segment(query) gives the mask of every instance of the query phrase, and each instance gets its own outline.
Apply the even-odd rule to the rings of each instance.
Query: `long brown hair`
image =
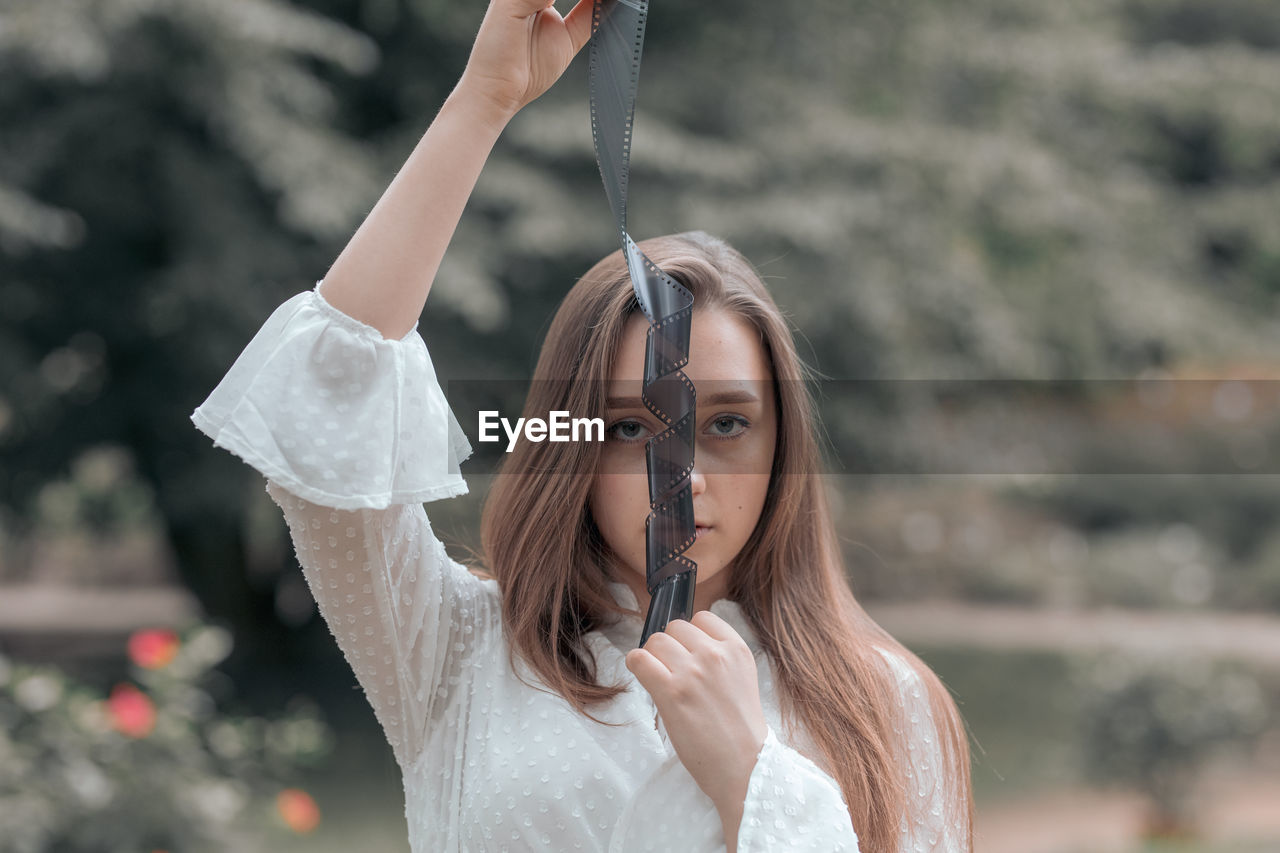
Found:
[[[797,719],[822,755],[814,757],[841,786],[862,851],[894,852],[907,815],[909,769],[896,675],[874,646],[896,653],[915,669],[927,691],[944,758],[938,782],[963,794],[963,812],[944,816],[952,825],[962,822],[971,852],[973,809],[967,734],[950,692],[926,664],[874,622],[855,599],[848,584],[821,478],[813,405],[805,382],[812,374],[798,356],[785,319],[750,263],[728,244],[699,230],[646,240],[638,245],[657,266],[694,292],[695,310],[721,309],[735,313],[757,329],[774,373],[779,418],[772,476],[761,517],[733,565],[727,589],[773,662],[784,724],[794,732]],[[481,530],[482,561],[501,589],[504,632],[513,660],[520,657],[538,678],[585,716],[604,725],[588,709],[625,691],[625,684],[600,685],[584,637],[624,613],[608,590],[610,553],[590,514],[589,496],[601,449],[600,442],[524,442],[517,442],[494,479],[484,505]],[[626,324],[639,311],[620,249],[594,265],[565,296],[546,335],[523,412],[526,418],[558,411],[604,417],[605,390]]]

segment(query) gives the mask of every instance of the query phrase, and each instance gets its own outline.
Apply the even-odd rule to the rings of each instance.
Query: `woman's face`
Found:
[[[730,566],[757,525],[769,486],[777,426],[772,371],[758,334],[747,321],[725,310],[695,310],[692,318],[689,361],[683,371],[696,387],[695,457],[691,488],[698,539],[683,555],[697,564],[695,612],[726,596]],[[648,321],[638,313],[628,322],[607,391],[605,444],[591,494],[591,509],[596,525],[621,564],[614,569],[635,593],[642,615],[647,611],[649,596],[646,584],[646,519],[650,510],[645,452],[646,440],[662,430],[662,425],[640,402]]]

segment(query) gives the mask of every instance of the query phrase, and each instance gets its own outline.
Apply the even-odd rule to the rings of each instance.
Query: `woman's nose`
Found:
[[[691,488],[691,496],[697,496],[703,493],[706,487],[705,474],[704,476],[696,465],[690,474]]]

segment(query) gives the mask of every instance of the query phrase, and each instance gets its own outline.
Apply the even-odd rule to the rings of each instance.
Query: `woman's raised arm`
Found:
[[[592,0],[581,0],[565,20],[544,0],[492,0],[465,72],[431,127],[321,284],[284,302],[268,319],[205,402],[191,415],[196,427],[267,477],[269,494],[284,510],[301,568],[322,614],[382,725],[398,761],[406,770],[423,756],[429,733],[440,730],[454,697],[468,690],[469,661],[500,637],[498,588],[494,580],[482,580],[450,558],[430,526],[421,503],[466,493],[459,466],[472,450],[439,385],[425,342],[413,330],[449,240],[490,149],[508,119],[553,83],[589,36]]]
[[[376,328],[388,339],[400,339],[417,323],[446,249],[490,151],[509,119],[553,84],[590,36],[593,0],[580,0],[563,19],[550,0],[492,0],[479,30],[465,71],[428,129],[379,201],[333,264],[321,288],[324,298],[339,310]]]

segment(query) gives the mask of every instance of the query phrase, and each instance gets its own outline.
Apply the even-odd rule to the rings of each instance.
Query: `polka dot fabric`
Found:
[[[243,351],[219,385],[191,417],[200,430],[290,492],[318,504],[341,509],[374,508],[461,495],[468,491],[458,466],[472,451],[439,386],[427,348],[415,327],[402,340],[386,340],[375,329],[337,310],[321,297],[319,282],[314,290],[296,295],[277,309]]]
[[[717,811],[676,757],[651,698],[626,667],[624,657],[639,638],[643,620],[634,595],[624,583],[609,584],[612,595],[631,615],[587,636],[602,681],[628,688],[595,714],[618,728],[593,723],[549,691],[522,662],[511,660],[502,638],[498,584],[478,578],[450,558],[432,530],[421,502],[466,493],[458,465],[471,450],[445,400],[417,329],[394,341],[325,303],[319,285],[279,306],[192,419],[203,432],[267,476],[267,491],[284,513],[307,584],[334,638],[376,714],[402,771],[409,844],[412,851],[559,851],[723,853],[726,841]],[[772,668],[736,603],[723,598],[710,608],[734,627],[756,654],[761,697],[769,730],[752,774],[738,835],[738,851],[858,851],[858,842],[840,791],[805,733],[785,744]],[[920,793],[911,814],[903,817],[903,851],[964,849],[958,834],[940,823],[946,794],[933,775],[941,759],[923,688],[904,662],[882,649],[900,671],[905,755]]]
[[[909,809],[901,818],[899,849],[905,853],[968,850],[968,840],[964,825],[958,820],[948,823],[946,813],[959,814],[964,810],[959,805],[949,806],[958,796],[957,792],[948,789],[939,773],[943,760],[938,739],[938,734],[925,686],[919,674],[900,657],[877,647],[897,674],[900,700],[899,724],[894,727],[899,736],[895,741],[900,761],[907,769]]]

